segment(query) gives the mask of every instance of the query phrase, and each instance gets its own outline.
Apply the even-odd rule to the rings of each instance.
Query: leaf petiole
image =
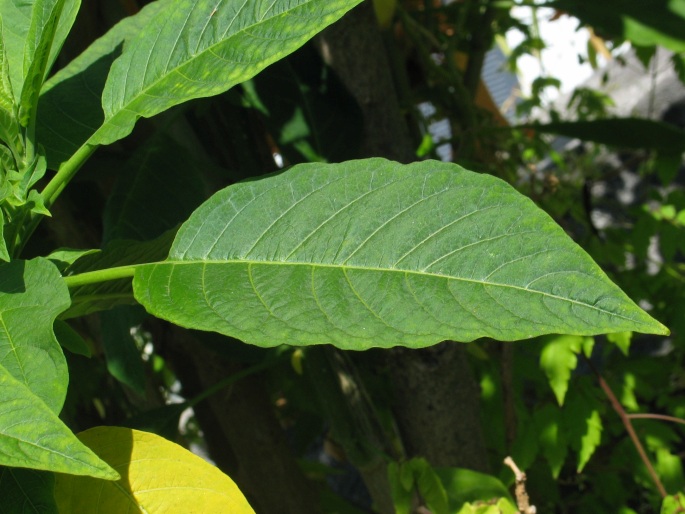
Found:
[[[135,269],[140,265],[131,265],[127,266],[116,267],[87,272],[71,276],[64,277],[64,280],[69,288],[73,288],[86,285],[125,278],[132,278],[135,273]]]

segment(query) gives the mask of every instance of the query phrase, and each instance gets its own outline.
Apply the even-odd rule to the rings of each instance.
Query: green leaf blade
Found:
[[[80,475],[85,475],[112,480],[118,478],[118,474],[79,441],[76,437],[59,419],[55,413],[23,384],[7,372],[4,368],[0,367],[0,396],[3,400],[0,404],[0,465],[29,468]]]
[[[325,27],[339,18],[361,0],[287,0],[248,2],[203,0],[186,2],[170,2],[130,44],[112,66],[103,94],[105,123],[91,139],[89,143],[102,145],[109,144],[128,135],[139,117],[150,117],[187,100],[216,95],[255,75],[267,66],[295,50]]]
[[[223,190],[200,207],[180,229],[166,261],[138,268],[134,280],[135,297],[154,315],[188,327],[219,332],[265,347],[283,343],[299,345],[329,343],[348,349],[395,346],[423,347],[448,339],[466,342],[482,337],[511,341],[548,333],[591,334],[629,330],[663,333],[667,330],[632,303],[544,212],[501,180],[473,173],[454,165],[428,161],[405,166],[378,158],[335,165],[300,165],[283,174],[260,181],[242,183]]]
[[[56,267],[47,260],[38,258],[30,261],[13,261],[0,267],[0,367],[22,383],[56,413],[60,411],[64,401],[68,380],[68,372],[65,358],[53,332],[53,325],[57,316],[70,305],[69,292]]]

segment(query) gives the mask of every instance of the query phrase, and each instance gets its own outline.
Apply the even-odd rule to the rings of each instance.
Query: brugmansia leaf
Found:
[[[86,342],[67,322],[60,320],[56,320],[54,326],[54,332],[57,339],[62,347],[67,349],[73,353],[87,357],[91,357],[91,350],[89,346]]]
[[[50,408],[21,382],[17,380],[0,366],[0,396],[3,400],[0,404],[0,465],[15,467],[22,467],[81,475],[87,475],[109,480],[118,479],[118,474],[79,441]]]
[[[0,498],[2,498],[2,512],[29,514],[58,514],[53,494],[55,478],[53,473],[31,469],[0,467]]]
[[[138,305],[121,305],[101,313],[100,318],[103,335],[102,340],[108,370],[110,374],[142,396],[145,396],[145,371],[140,351],[137,346],[131,329],[140,325],[147,315]]]
[[[334,164],[305,164],[266,179],[240,183],[220,191],[200,207],[179,230],[167,260],[137,268],[134,280],[134,294],[150,313],[186,327],[219,332],[259,346],[329,344],[348,349],[395,346],[424,347],[448,339],[467,342],[485,336],[501,340],[516,340],[548,333],[593,334],[629,330],[664,334],[668,330],[635,305],[543,211],[500,179],[470,172],[456,165],[429,161],[404,166],[381,158]]]
[[[60,164],[74,154],[102,124],[104,117],[101,102],[102,91],[112,63],[120,54],[126,41],[134,37],[165,4],[159,1],[148,4],[135,15],[124,19],[91,45],[80,55],[47,81],[41,91],[39,102],[37,125],[38,139],[45,148],[49,169],[58,169]]]
[[[103,482],[88,478],[65,475],[58,475],[55,488],[55,496],[60,512],[72,514],[143,512],[150,514],[185,514],[191,512],[245,514],[254,513],[247,501],[232,480],[212,465],[178,445],[156,435],[120,427],[97,427],[78,434],[79,438],[104,460],[110,463],[122,475],[118,482]]]
[[[68,372],[64,356],[53,332],[53,324],[57,316],[70,305],[69,292],[56,267],[47,260],[39,258],[28,261],[14,261],[0,265],[0,317],[2,321],[0,328],[0,368],[14,377],[44,402],[54,413],[59,413],[64,401],[68,380]]]
[[[159,12],[139,34],[133,38],[112,66],[103,92],[104,124],[90,140],[91,144],[109,144],[129,134],[138,118],[152,116],[180,103],[196,98],[216,95],[252,77],[267,66],[295,50],[321,30],[338,19],[362,0],[262,0],[250,2],[239,0],[176,0],[165,2],[166,8]]]

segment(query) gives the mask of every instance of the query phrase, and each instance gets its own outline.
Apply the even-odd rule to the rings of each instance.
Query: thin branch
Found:
[[[620,418],[649,474],[663,499],[668,495],[642,445],[635,431],[629,416],[618,400],[608,384],[589,359],[585,357],[586,361],[594,372],[598,379],[600,386],[607,396],[612,406]]]
[[[640,413],[636,414],[627,414],[628,419],[655,419],[659,420],[668,421],[685,425],[685,420],[677,417],[667,415],[647,413]]]

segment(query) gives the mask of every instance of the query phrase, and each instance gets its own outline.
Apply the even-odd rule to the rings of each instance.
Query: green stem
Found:
[[[97,146],[84,144],[61,166],[58,171],[45,187],[41,193],[46,208],[50,208],[70,181],[82,166],[97,148]],[[21,225],[18,229],[18,234],[16,248],[14,254],[19,255],[30,238],[35,231],[43,217],[41,214],[32,213],[27,223]]]
[[[48,183],[41,193],[46,207],[49,209],[69,182],[75,175],[81,167],[94,152],[99,147],[95,145],[84,144],[65,162],[61,165],[57,173]]]
[[[123,278],[134,277],[135,269],[140,265],[129,265],[82,273],[80,274],[64,277],[64,279],[68,287],[71,288],[97,283],[120,279]]]

